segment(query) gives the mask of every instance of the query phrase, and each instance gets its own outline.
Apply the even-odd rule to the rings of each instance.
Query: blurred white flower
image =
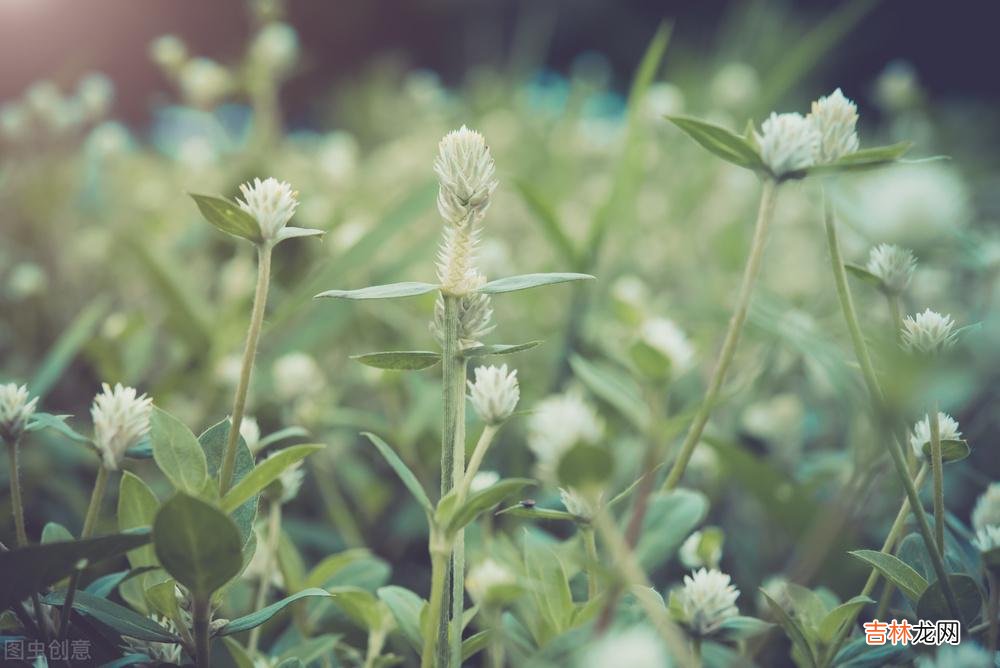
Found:
[[[779,455],[790,461],[797,457],[804,438],[805,409],[799,396],[793,393],[783,393],[748,404],[741,417],[741,424],[747,433],[762,440]]]
[[[239,379],[242,367],[242,360],[240,354],[233,353],[220,358],[217,362],[214,369],[214,375],[217,381],[228,386],[235,387]]]
[[[594,503],[583,494],[572,488],[559,488],[560,496],[561,501],[568,512],[578,518],[588,521],[592,520],[595,515],[595,508]]]
[[[466,578],[466,586],[470,596],[476,603],[481,604],[489,599],[491,590],[499,587],[515,585],[517,581],[514,572],[492,558],[488,558],[469,568]]]
[[[202,108],[211,107],[231,91],[233,84],[232,76],[226,68],[211,59],[200,57],[183,62],[179,74],[179,83],[182,93],[191,104]]]
[[[913,106],[920,100],[921,94],[920,86],[915,69],[910,63],[899,60],[888,63],[876,80],[874,96],[877,103],[887,110],[897,112]]]
[[[256,453],[261,436],[261,431],[257,419],[252,416],[244,416],[240,424],[240,434],[244,440],[248,448],[252,453]]]
[[[650,85],[642,102],[643,113],[647,120],[655,122],[661,122],[665,116],[684,113],[685,98],[683,93],[679,87],[671,83],[665,82],[656,82]]]
[[[268,540],[268,533],[267,522],[263,520],[256,523],[254,528],[257,545],[250,560],[241,576],[246,579],[259,581],[267,578],[270,585],[280,590],[284,589],[285,583],[281,569],[274,566],[274,555],[267,550]]]
[[[648,346],[662,355],[669,361],[671,373],[676,374],[682,373],[691,367],[694,357],[694,350],[685,333],[671,319],[660,317],[654,317],[644,321],[640,329],[640,338]]]
[[[298,35],[294,28],[284,22],[272,22],[263,27],[256,35],[250,47],[250,55],[255,63],[277,73],[284,73],[291,69],[297,61],[299,50],[299,44]]]
[[[448,133],[439,143],[439,153],[434,165],[434,171],[439,180],[438,208],[443,218],[453,225],[463,225],[472,221],[474,216],[481,216],[489,206],[491,198],[498,184],[494,177],[494,162],[484,138],[481,134],[464,126],[459,129]]]
[[[940,353],[949,348],[954,344],[956,336],[954,329],[955,323],[949,315],[943,315],[927,308],[924,312],[912,316],[907,316],[904,320],[901,334],[903,347],[908,351],[930,355]]]
[[[1000,525],[986,526],[978,530],[974,542],[977,549],[981,552],[988,552],[995,549],[1000,548]]]
[[[0,136],[6,139],[13,141],[23,138],[26,134],[30,126],[29,116],[24,106],[18,103],[8,103],[0,106]]]
[[[541,470],[547,474],[552,474],[560,459],[566,452],[578,443],[596,443],[602,438],[604,430],[603,422],[592,407],[582,397],[578,392],[571,391],[563,394],[553,395],[541,401],[537,406],[529,421],[527,444],[537,458]]]
[[[154,665],[163,663],[173,665],[180,665],[182,657],[182,649],[180,644],[141,640],[122,635],[122,649],[126,655],[133,654],[142,654],[149,658]],[[168,633],[176,635],[179,631],[173,621],[167,617],[151,613],[148,617],[156,624],[165,629]]]
[[[516,368],[508,373],[507,364],[499,366],[481,366],[474,369],[475,381],[467,381],[469,392],[469,398],[476,412],[483,421],[490,425],[497,425],[505,421],[513,412],[518,402],[520,395]]]
[[[109,470],[117,470],[127,450],[140,442],[149,432],[152,400],[145,395],[139,395],[136,389],[117,384],[113,388],[104,382],[102,392],[95,397],[91,411],[94,428],[94,443],[101,455],[103,466]]]
[[[614,281],[611,287],[611,293],[613,298],[624,304],[641,310],[649,303],[650,299],[648,286],[637,276],[629,274],[622,276]]]
[[[725,619],[738,615],[738,610],[735,604],[740,592],[731,582],[730,576],[715,569],[709,570],[702,568],[690,575],[684,576],[684,585],[677,595],[677,600],[680,604],[684,622],[692,632],[698,635],[705,635],[713,632]]]
[[[188,58],[188,52],[185,44],[178,36],[168,34],[155,39],[150,45],[149,51],[152,60],[165,70],[169,72],[178,72]]]
[[[658,634],[643,624],[631,626],[605,635],[591,645],[586,647],[578,664],[578,668],[663,668],[674,665]]]
[[[34,262],[20,262],[11,269],[7,282],[7,294],[12,301],[19,301],[42,294],[48,286],[48,277],[43,268]]]
[[[788,578],[781,574],[777,574],[766,577],[761,585],[761,589],[784,610],[788,611],[792,611],[792,601],[789,595],[787,586],[789,583]],[[764,614],[770,614],[770,608],[764,596],[758,592],[756,604],[759,611]]]
[[[924,418],[915,423],[910,438],[911,447],[918,458],[925,458],[924,447],[929,444],[931,439],[930,416],[925,414]],[[938,419],[940,442],[962,440],[962,434],[959,428],[959,423],[950,416],[942,412],[938,412]]]
[[[132,142],[131,136],[125,126],[115,121],[108,121],[98,125],[92,129],[87,139],[87,147],[94,154],[104,158],[122,154],[129,148]]]
[[[270,484],[265,492],[278,503],[285,504],[293,500],[298,494],[301,488],[304,478],[305,471],[302,468],[303,461],[299,460],[292,465],[284,469],[276,480]],[[265,459],[265,461],[280,454],[280,449],[269,454]]]
[[[713,568],[717,566],[722,556],[722,548],[721,543],[715,543],[711,552],[703,560],[700,549],[704,535],[702,531],[695,531],[687,538],[681,546],[679,552],[679,558],[682,564],[688,569],[692,570],[703,567]]]
[[[273,241],[295,213],[298,204],[297,195],[288,183],[270,177],[262,181],[258,178],[239,186],[244,198],[235,200],[241,209],[252,215],[257,221],[261,229],[262,238],[266,241]]]
[[[317,155],[317,161],[321,169],[328,178],[336,183],[344,183],[356,172],[359,152],[358,143],[354,136],[344,131],[336,131],[325,135],[320,144]]]
[[[38,401],[37,397],[32,399],[26,386],[19,386],[14,383],[0,384],[0,438],[8,443],[13,443],[19,439],[34,412]]]
[[[470,482],[469,489],[470,493],[475,493],[488,488],[495,484],[500,480],[500,476],[498,472],[490,470],[480,470],[475,474]]]
[[[318,393],[324,389],[325,383],[323,372],[313,357],[306,353],[298,351],[285,354],[275,360],[272,370],[276,394],[282,399],[289,400]]]
[[[813,165],[820,142],[820,135],[814,124],[808,119],[797,113],[787,113],[779,114],[772,112],[771,116],[762,124],[760,133],[755,133],[762,160],[775,176],[779,178],[789,173],[804,169]]]
[[[96,119],[105,115],[110,109],[114,96],[114,85],[108,77],[99,73],[90,73],[80,80],[77,86],[77,97],[86,116],[91,119]]]
[[[760,88],[760,78],[755,68],[743,62],[731,62],[722,66],[713,76],[709,85],[710,94],[714,104],[724,109],[733,110],[741,110],[748,106],[758,95]]]
[[[979,531],[989,526],[1000,525],[1000,482],[993,482],[988,486],[986,490],[978,499],[974,507],[971,518],[973,530]]]
[[[871,249],[866,268],[872,274],[879,278],[887,291],[891,294],[900,294],[908,286],[916,266],[916,261],[911,251],[892,244],[882,243]]]
[[[858,116],[856,104],[844,96],[839,87],[832,94],[820,98],[812,103],[811,112],[808,119],[812,121],[820,136],[816,157],[817,163],[827,163],[835,161],[844,156],[856,152],[859,146],[859,140],[856,130]]]

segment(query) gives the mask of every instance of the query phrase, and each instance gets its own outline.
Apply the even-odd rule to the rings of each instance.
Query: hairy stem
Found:
[[[988,623],[987,646],[990,656],[995,656],[997,650],[998,638],[998,627],[1000,627],[1000,622],[998,622],[998,614],[1000,614],[1000,584],[993,572],[988,570],[987,577],[990,593],[988,609]]]
[[[7,444],[12,511],[14,519],[16,534],[16,543],[18,547],[24,547],[28,545],[28,541],[25,526],[24,509],[20,486],[19,461],[19,441],[15,440]]]
[[[196,598],[193,603],[193,616],[192,620],[195,636],[195,655],[197,668],[210,668],[210,626],[211,616],[210,612],[211,604],[208,598],[203,600]]]
[[[262,573],[253,610],[257,611],[265,607],[269,593],[271,573],[274,563],[274,558],[277,552],[281,529],[281,505],[277,500],[273,500],[270,504],[266,542],[263,548],[265,552],[261,571]],[[262,625],[258,625],[251,630],[247,647],[250,654],[255,654],[258,649]]]
[[[930,434],[930,447],[933,487],[933,501],[935,533],[935,538],[938,550],[943,555],[945,550],[944,537],[945,514],[944,505],[943,478],[943,465],[938,406],[935,401],[929,416]]]
[[[442,668],[447,665],[436,661],[442,628],[439,622],[444,605],[445,592],[447,588],[448,552],[436,549],[432,544],[431,552],[432,572],[431,587],[426,619],[423,630],[423,645],[421,657],[421,668]],[[445,637],[443,641],[447,646],[447,624],[444,628]],[[434,531],[432,528],[432,542]]]
[[[735,354],[742,329],[747,316],[752,290],[761,266],[769,228],[773,215],[778,184],[772,179],[768,178],[763,181],[760,203],[754,232],[736,304],[731,317],[721,350],[704,398],[695,416],[675,461],[664,483],[664,489],[669,490],[677,486],[699,441],[716,402],[727,372]]]
[[[483,459],[495,436],[499,429],[499,425],[488,425],[484,427],[476,446],[470,458],[468,466],[461,481],[458,493],[458,501],[460,505],[468,493],[473,479],[481,466]]]
[[[897,341],[901,341],[901,335],[903,327],[903,319],[901,302],[898,294],[889,294],[887,297],[889,306],[890,314],[891,315],[894,329],[894,336]]]
[[[109,473],[103,465],[99,467],[81,532],[81,539],[89,538],[94,531],[102,502],[105,495]],[[63,640],[67,638],[75,595],[82,571],[78,569],[70,577],[63,605],[59,638]]]
[[[271,259],[272,249],[271,244],[261,243],[258,247],[258,271],[257,282],[249,327],[242,360],[240,377],[237,386],[232,409],[231,422],[222,464],[220,468],[220,478],[219,483],[220,495],[224,495],[230,488],[235,466],[236,454],[242,420],[245,412],[246,400],[264,317],[270,280]]]
[[[581,526],[580,532],[584,544],[586,556],[588,564],[587,568],[588,600],[593,600],[599,595],[599,588],[597,576],[597,567],[599,563],[599,556],[597,550],[595,532],[593,526]]]

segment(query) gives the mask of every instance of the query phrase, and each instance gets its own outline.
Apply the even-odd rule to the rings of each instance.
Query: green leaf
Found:
[[[76,571],[81,561],[90,564],[117,557],[150,541],[149,531],[137,531],[129,534],[117,534],[89,539],[27,546],[0,552],[0,610],[6,609],[29,595],[55,583]]]
[[[391,448],[379,437],[369,432],[361,434],[370,440],[421,506],[429,515],[433,514],[434,509],[426,493],[414,474]]]
[[[683,489],[677,489],[666,493],[661,492],[651,495],[640,538],[636,547],[636,554],[647,573],[663,564],[673,556],[683,542],[704,519],[708,509],[707,499],[700,493]]]
[[[405,638],[416,652],[421,652],[423,642],[420,627],[420,619],[421,613],[427,603],[423,598],[408,589],[394,585],[382,587],[377,590],[378,597],[389,609],[395,619],[397,625]]]
[[[488,646],[494,631],[490,629],[479,632],[467,638],[462,641],[461,655],[461,659],[463,663],[467,661]]]
[[[881,279],[877,276],[873,274],[863,267],[852,263],[844,263],[844,269],[858,279],[870,284],[881,289],[883,284]]]
[[[387,630],[393,623],[393,617],[387,606],[383,603],[372,593],[359,587],[351,586],[342,586],[329,589],[334,598],[333,603],[346,613],[356,624],[370,632],[381,630]]]
[[[371,553],[365,547],[346,550],[337,554],[327,557],[314,567],[305,577],[302,584],[302,588],[321,588],[327,585],[329,580],[349,566],[360,561],[371,558]]]
[[[482,513],[496,506],[505,498],[518,492],[526,486],[534,484],[534,480],[523,478],[511,478],[498,481],[489,487],[469,495],[462,504],[449,519],[446,530],[450,533],[457,532],[472,522]]]
[[[215,634],[222,637],[246,631],[265,623],[290,604],[302,599],[310,597],[332,597],[330,593],[322,589],[310,588],[296,593],[251,614],[232,620]]]
[[[248,652],[239,642],[234,639],[226,636],[222,640],[230,655],[236,668],[255,668],[254,661]]]
[[[786,610],[765,591],[761,588],[759,592],[768,605],[772,615],[785,631],[789,638],[806,660],[809,667],[816,668],[817,664],[814,649],[807,639],[804,631],[797,621],[790,616]]]
[[[157,570],[156,567],[144,567],[135,569],[126,570],[108,574],[100,577],[88,584],[85,590],[89,593],[102,598],[106,598],[123,583],[132,578],[141,575]]]
[[[156,464],[169,480],[176,490],[195,495],[201,494],[208,479],[206,459],[201,446],[195,436],[181,421],[155,406],[150,421],[150,437]]]
[[[767,171],[760,157],[756,148],[746,139],[719,125],[688,116],[677,115],[666,117],[670,121],[700,145],[717,156],[731,163],[744,168],[756,171]]]
[[[869,597],[858,595],[839,605],[827,613],[820,623],[818,631],[821,642],[827,645],[832,642],[833,638],[840,629],[842,625],[855,619],[862,608],[866,605],[876,602]]]
[[[971,577],[964,574],[952,573],[947,576],[958,603],[963,625],[969,626],[975,619],[981,610],[983,599],[976,581]],[[939,580],[929,585],[919,598],[916,607],[917,617],[921,619],[935,621],[955,618],[950,610]]]
[[[303,228],[291,226],[285,226],[276,235],[275,243],[279,243],[287,239],[312,236],[321,236],[325,234],[324,230],[309,228]]]
[[[334,634],[325,634],[304,640],[299,640],[291,647],[282,652],[276,660],[278,666],[283,666],[291,660],[298,660],[305,667],[320,665],[323,659],[331,656],[335,647],[342,636]]]
[[[46,413],[34,413],[29,423],[25,429],[29,432],[38,431],[42,429],[51,429],[68,438],[74,441],[82,443],[90,443],[92,440],[84,436],[75,431],[66,423],[66,419],[72,416],[64,415],[54,415]]]
[[[488,282],[477,290],[479,293],[490,294],[496,294],[517,291],[541,286],[581,280],[595,280],[593,275],[579,273],[533,273],[503,278]]]
[[[535,340],[520,344],[502,344],[480,345],[465,349],[462,352],[463,357],[470,359],[486,356],[499,355],[507,355],[531,349],[538,346],[543,342]]]
[[[736,616],[725,619],[717,628],[717,633],[725,639],[735,641],[745,640],[756,636],[766,632],[772,628],[774,624],[752,617],[744,616]]]
[[[331,290],[320,293],[314,298],[335,298],[356,300],[383,299],[405,297],[420,295],[439,289],[438,285],[420,282],[402,282],[386,285],[372,286],[354,290]]]
[[[533,505],[525,505],[525,501],[516,505],[506,508],[497,512],[496,515],[508,515],[521,518],[536,520],[551,520],[575,522],[577,518],[568,512],[544,508],[538,508]]]
[[[913,568],[893,555],[871,550],[857,550],[848,553],[876,568],[880,573],[900,589],[912,602],[916,603],[921,597],[928,586],[928,582]]]
[[[71,532],[62,525],[54,522],[48,522],[43,528],[40,544],[48,544],[62,542],[73,541],[74,537]]]
[[[209,484],[214,488],[223,459],[231,424],[230,418],[226,418],[217,423],[198,436],[198,440],[205,455],[209,477]],[[230,513],[240,533],[245,547],[254,535],[253,529],[257,514],[258,497],[254,496]],[[242,436],[237,439],[237,449],[232,484],[238,484],[255,468],[254,457]]]
[[[287,439],[305,437],[309,436],[309,432],[305,428],[298,426],[293,426],[278,430],[261,438],[257,444],[257,448],[258,452],[264,450],[270,445]]]
[[[263,239],[260,227],[256,219],[233,202],[223,197],[188,193],[196,203],[204,218],[215,227],[226,233],[258,243]]]
[[[941,440],[941,446],[942,462],[945,463],[960,461],[967,458],[971,453],[971,448],[966,440],[959,439]],[[931,453],[930,441],[923,444],[922,451],[925,458],[930,459]]]
[[[831,163],[813,166],[803,171],[808,174],[856,171],[874,168],[898,161],[912,146],[912,142],[905,141],[890,145],[863,149],[847,155]]]
[[[292,446],[279,451],[260,462],[255,468],[232,487],[221,500],[221,507],[224,512],[231,513],[242,504],[251,499],[268,485],[275,480],[288,468],[311,454],[323,449],[324,445],[320,444],[306,444]]]
[[[557,472],[558,479],[561,484],[581,490],[602,486],[612,475],[614,471],[614,461],[608,449],[597,445],[586,443],[578,443],[565,453],[559,460]]]
[[[420,370],[432,367],[439,363],[441,359],[441,353],[429,351],[392,351],[390,352],[376,352],[351,356],[351,358],[365,365],[381,369],[396,370]]]
[[[573,618],[575,609],[567,576],[561,560],[551,547],[532,533],[524,533],[524,567],[528,581],[528,590],[534,599],[535,607],[552,630],[557,634],[567,630]]]
[[[241,551],[243,543],[236,526],[232,520],[213,505],[183,493],[178,493],[161,507],[154,520],[153,533],[156,556],[169,574],[193,592],[193,597],[204,599],[240,572],[242,564]]]
[[[127,608],[85,591],[76,591],[73,603],[73,609],[106,625],[120,635],[153,642],[178,643],[179,638],[154,621]],[[45,605],[62,606],[65,600],[65,591],[51,593],[43,598]]]
[[[121,477],[117,510],[118,528],[122,531],[144,527],[151,527],[156,513],[159,507],[159,501],[150,488],[139,478],[126,470]],[[152,546],[148,545],[128,553],[128,560],[133,568],[158,565]]]
[[[608,403],[618,411],[636,427],[641,430],[647,430],[650,420],[649,409],[642,397],[641,390],[629,376],[605,365],[592,362],[578,355],[573,355],[569,362],[574,373],[587,388],[597,396]]]

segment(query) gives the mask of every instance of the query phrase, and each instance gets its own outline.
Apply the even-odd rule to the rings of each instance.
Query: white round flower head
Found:
[[[266,241],[273,241],[295,213],[298,204],[297,195],[288,183],[270,177],[262,181],[258,178],[239,186],[244,198],[235,200],[239,207],[254,217],[260,226],[262,238]]]
[[[449,133],[439,142],[439,152],[434,164],[434,170],[439,180],[438,208],[443,218],[452,225],[463,225],[482,215],[489,206],[491,197],[498,184],[494,177],[494,162],[483,135],[464,126]]]
[[[112,388],[106,383],[102,385],[103,391],[95,397],[91,411],[94,428],[94,442],[101,455],[103,466],[109,470],[117,470],[126,450],[135,445],[149,432],[152,400],[145,395],[139,395],[135,388],[123,386],[119,383]]]
[[[552,473],[562,455],[579,442],[596,443],[603,435],[603,423],[593,408],[576,392],[571,391],[563,394],[553,395],[540,402],[529,420],[527,444],[536,457],[543,472]]]
[[[813,166],[816,152],[820,142],[820,134],[812,122],[798,113],[777,114],[772,112],[771,116],[762,124],[760,133],[755,133],[762,160],[774,175],[779,178],[790,173]]]
[[[813,102],[809,118],[819,133],[820,139],[817,149],[816,163],[829,163],[858,150],[859,142],[856,127],[858,116],[856,104],[844,96],[839,87],[834,92]]]
[[[924,418],[915,423],[910,439],[911,445],[916,456],[921,459],[925,457],[924,448],[931,442],[930,416],[925,414]],[[938,412],[938,419],[940,442],[962,440],[962,434],[959,428],[959,423],[950,416],[942,412]]]
[[[488,488],[495,484],[500,480],[500,476],[498,472],[490,470],[480,470],[475,474],[470,482],[469,489],[470,493],[475,493]]]
[[[908,285],[916,267],[916,261],[911,251],[892,244],[884,243],[876,246],[871,249],[866,268],[872,274],[879,278],[885,289],[891,294],[900,294]]]
[[[35,410],[38,401],[37,397],[31,399],[26,386],[19,386],[14,383],[0,385],[0,440],[12,443],[19,439]]]
[[[665,318],[650,318],[645,321],[640,330],[640,336],[643,342],[663,355],[670,363],[672,373],[679,374],[691,367],[694,356],[694,350],[685,334],[672,320]]]
[[[659,635],[646,625],[635,625],[622,630],[608,634],[584,650],[578,668],[662,668],[673,665]]]
[[[516,584],[516,576],[512,571],[492,558],[487,558],[469,569],[466,579],[466,585],[470,596],[475,602],[480,603],[487,599],[492,588]]]
[[[561,501],[568,512],[576,517],[588,521],[592,520],[595,515],[595,511],[594,504],[584,495],[572,488],[559,488],[560,496]]]
[[[974,542],[975,546],[979,551],[984,553],[995,549],[1000,548],[1000,525],[989,525],[978,530]]]
[[[1000,525],[1000,482],[995,482],[990,484],[984,493],[978,499],[974,507],[971,518],[973,529],[977,531],[981,530],[989,526]]]
[[[150,45],[150,55],[157,64],[166,70],[171,71],[177,71],[184,63],[188,57],[188,52],[185,43],[178,36],[168,34],[155,39]]]
[[[251,56],[255,62],[277,73],[285,72],[291,68],[297,60],[299,49],[298,35],[294,28],[284,22],[273,22],[266,25],[256,36],[250,48]]]
[[[469,398],[477,414],[485,422],[490,425],[497,425],[505,421],[513,412],[518,402],[520,395],[516,369],[509,372],[505,363],[499,367],[493,366],[481,366],[474,369],[475,381],[466,381],[470,392]]]
[[[703,635],[713,632],[725,619],[738,615],[738,610],[735,604],[740,592],[731,582],[731,577],[715,569],[709,570],[702,568],[690,575],[685,576],[683,588],[679,591],[678,596],[685,623],[694,634]]]
[[[213,106],[220,98],[229,93],[233,82],[229,71],[217,62],[207,58],[195,58],[184,62],[179,73],[179,82],[182,92],[191,103],[202,108]]]
[[[122,636],[123,643],[122,648],[126,654],[142,654],[149,658],[155,666],[164,663],[172,665],[176,665],[180,663],[182,656],[182,647],[176,643],[168,643],[135,639],[127,636]],[[172,634],[176,635],[178,631],[173,621],[169,618],[152,613],[149,618],[156,624],[162,627]]]
[[[274,362],[272,369],[275,391],[283,399],[290,400],[319,393],[326,386],[322,370],[313,357],[305,352],[295,351],[283,355]]]
[[[480,240],[480,229],[473,223],[453,225],[444,228],[436,262],[437,274],[443,292],[454,296],[471,297],[473,292],[484,284],[486,280],[476,267],[476,249]]]
[[[711,554],[707,555],[707,559],[703,559],[699,549],[701,545],[703,536],[702,531],[694,531],[683,543],[679,551],[679,557],[682,564],[687,568],[691,570],[703,567],[713,567],[718,564],[722,554],[722,549],[720,544],[716,544],[713,548]]]
[[[904,320],[901,334],[903,347],[907,351],[929,355],[938,354],[951,347],[955,343],[954,320],[948,315],[943,315],[927,308],[924,312],[912,316],[907,316]]]

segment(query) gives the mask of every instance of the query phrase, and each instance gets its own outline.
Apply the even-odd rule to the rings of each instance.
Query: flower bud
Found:
[[[844,96],[839,87],[833,93],[813,102],[809,118],[819,133],[820,139],[817,149],[816,163],[829,163],[858,150],[859,142],[856,127],[858,116],[856,104]]]
[[[138,395],[136,389],[116,384],[113,389],[105,382],[102,392],[95,397],[91,411],[94,427],[94,442],[102,458],[102,465],[109,470],[117,470],[127,450],[140,442],[149,431],[152,400],[145,395]]]
[[[916,267],[916,260],[910,251],[891,244],[882,243],[871,249],[866,268],[869,272],[881,280],[883,289],[890,294],[897,295],[903,292],[909,283]]]
[[[506,363],[500,367],[492,366],[481,366],[474,369],[475,382],[467,381],[470,401],[479,417],[489,425],[498,425],[505,421],[513,412],[518,402],[520,394],[515,370],[508,372]]]
[[[37,397],[29,400],[29,393],[26,385],[19,386],[14,383],[0,385],[0,439],[10,444],[15,443],[21,436],[35,410],[38,401]]]
[[[771,116],[762,124],[760,133],[755,133],[762,160],[775,177],[779,178],[787,174],[807,168],[814,164],[816,153],[820,143],[820,134],[812,122],[798,113],[777,114],[772,112]]]
[[[483,135],[464,126],[449,133],[439,143],[439,154],[434,164],[434,170],[439,179],[438,208],[443,218],[453,225],[462,225],[485,213],[498,182],[494,179],[494,162]]]

